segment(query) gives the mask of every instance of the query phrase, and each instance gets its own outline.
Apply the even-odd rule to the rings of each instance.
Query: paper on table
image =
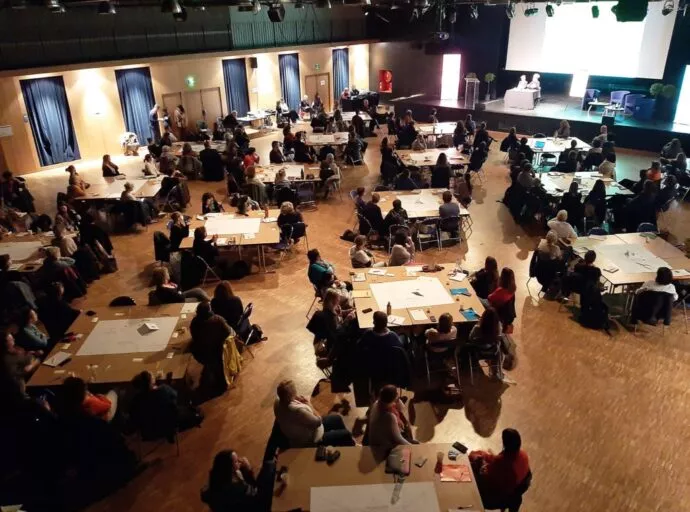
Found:
[[[81,356],[92,355],[139,353],[161,352],[167,346],[178,321],[178,317],[157,317],[144,320],[140,319],[129,319],[107,320],[99,322],[85,340],[77,355]],[[157,329],[141,335],[138,330],[145,323],[156,325]]]
[[[665,261],[652,253],[642,245],[630,244],[620,244],[618,245],[602,245],[597,247],[597,255],[602,254],[608,261],[615,262],[615,266],[625,273],[634,273],[655,272],[660,267],[670,267]]]
[[[351,292],[353,298],[370,298],[372,293],[368,290],[354,290]]]
[[[686,276],[690,275],[690,272],[684,269],[673,269],[672,272],[674,276]]]
[[[277,222],[277,217],[267,217],[262,219],[262,222],[266,223]]]
[[[411,316],[414,321],[426,321],[428,318],[424,311],[420,309],[414,309],[409,311],[409,312]]]
[[[228,241],[228,239],[226,238],[219,238],[217,239],[216,240],[216,244],[219,246],[223,246],[227,245]]]
[[[349,486],[311,487],[309,510],[313,512],[418,512],[439,512],[438,498],[433,482],[407,482],[404,483],[397,502],[391,502],[395,487],[395,483]]]
[[[386,275],[386,271],[384,269],[374,268],[373,268],[368,271],[368,274],[375,275]]]
[[[57,367],[71,357],[71,353],[60,351],[44,361],[43,364],[50,367]]]
[[[241,236],[246,240],[255,239],[256,237],[257,236],[253,233],[246,233]]]
[[[424,271],[423,270],[423,266],[419,265],[420,266],[406,266],[405,268],[407,273],[420,272]]]
[[[449,279],[451,280],[460,282],[464,280],[467,276],[467,274],[463,272],[457,272],[453,274],[449,274]]]
[[[470,471],[468,466],[464,464],[443,464],[442,469],[440,474],[441,482],[471,482],[472,480]]]
[[[198,305],[198,303],[186,303],[182,305],[181,313],[184,314],[193,313],[195,312]]]
[[[15,271],[19,270],[22,266],[24,264],[18,263],[14,263],[9,266],[9,270],[11,271]]]
[[[417,279],[397,281],[393,281],[381,283],[372,283],[370,286],[372,293],[378,305],[379,309],[383,310],[389,301],[393,309],[420,308],[439,305],[452,304],[454,301],[438,278],[417,277]]]
[[[355,273],[352,277],[352,281],[355,282],[361,282],[366,281],[366,275],[362,272],[360,273]]]
[[[593,240],[604,241],[606,240],[606,236],[600,235],[589,235],[588,238]]]
[[[391,325],[404,325],[405,321],[404,317],[399,316],[395,315],[389,315],[388,318],[388,323]]]
[[[224,216],[211,218],[206,221],[205,226],[207,231],[207,235],[211,236],[216,235],[227,235],[249,233],[256,233],[260,230],[261,218],[245,218],[237,219],[224,215]]]

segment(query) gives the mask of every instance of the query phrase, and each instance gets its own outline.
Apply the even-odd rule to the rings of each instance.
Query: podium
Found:
[[[466,86],[465,90],[464,103],[464,108],[473,110],[478,101],[480,83],[480,79],[474,78],[465,78]]]

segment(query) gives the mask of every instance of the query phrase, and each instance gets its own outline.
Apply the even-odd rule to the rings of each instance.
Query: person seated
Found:
[[[244,308],[241,298],[235,295],[232,289],[230,282],[226,281],[221,281],[216,287],[214,291],[214,296],[211,300],[211,307],[214,312],[224,318],[228,324],[233,330],[238,331],[239,324],[244,312]]]
[[[238,111],[233,110],[224,118],[222,124],[226,129],[231,131],[235,129],[239,125],[238,116]]]
[[[225,377],[223,352],[226,341],[234,332],[223,317],[213,312],[210,302],[206,300],[199,303],[196,310],[196,314],[190,325],[191,341],[189,349],[195,360],[203,365],[200,387],[210,396],[221,394],[227,390],[228,383]]]
[[[355,133],[350,132],[348,136],[348,142],[345,149],[345,158],[347,162],[353,165],[360,165],[363,163],[363,159],[362,155],[363,149],[362,141],[357,137]]]
[[[211,147],[211,142],[207,139],[204,143],[204,149],[199,154],[199,159],[202,165],[202,179],[206,181],[221,181],[225,178],[224,165],[220,153]]]
[[[375,262],[374,256],[370,251],[366,249],[366,244],[367,240],[365,235],[357,235],[354,240],[354,245],[349,250],[350,261],[353,268],[364,268],[385,266],[385,263],[381,262]]]
[[[614,180],[616,176],[615,169],[615,157],[612,155],[606,155],[602,162],[598,167],[598,171],[604,178],[608,178]]]
[[[521,437],[517,430],[509,428],[502,431],[503,450],[497,455],[487,451],[476,450],[469,453],[469,458],[477,483],[482,501],[485,508],[500,508],[505,503],[513,498],[519,488],[523,484],[530,473],[529,458],[525,451],[521,449]]]
[[[607,209],[606,196],[606,185],[602,179],[597,179],[592,189],[585,199],[585,213],[589,209],[593,208],[596,217],[597,225],[603,223],[605,219]]]
[[[334,414],[322,417],[317,413],[306,397],[297,394],[295,383],[291,380],[282,380],[277,387],[277,396],[274,403],[275,420],[280,430],[287,439],[290,448],[310,447],[319,445],[328,446],[354,446],[355,442],[351,434],[344,425],[342,416]]]
[[[75,165],[70,165],[64,170],[68,173],[70,178],[75,177],[77,182],[80,187],[85,190],[89,188],[90,184],[85,181],[77,171]]]
[[[369,411],[368,426],[367,430],[369,441],[369,445],[373,448],[381,450],[386,453],[400,445],[417,444],[412,435],[411,426],[404,413],[404,406],[399,398],[396,386],[388,384],[382,387],[376,400]]]
[[[164,146],[172,147],[174,143],[178,142],[178,138],[173,134],[169,126],[164,127],[164,132],[161,138],[160,143],[161,148],[166,147]]]
[[[658,211],[662,211],[668,203],[676,199],[677,193],[676,189],[678,185],[677,178],[673,175],[668,175],[663,182],[663,186],[661,188],[655,199],[655,209]]]
[[[675,159],[671,160],[666,160],[665,169],[666,173],[672,174],[686,183],[688,182],[687,167],[687,156],[683,153],[679,153]]]
[[[400,199],[395,199],[392,204],[392,208],[389,211],[384,219],[384,234],[387,236],[390,232],[390,228],[395,225],[400,226],[407,226],[408,222],[408,215],[405,209],[402,208],[402,203]]]
[[[324,199],[327,199],[329,194],[332,190],[336,190],[339,185],[341,176],[339,168],[335,163],[335,159],[333,154],[329,153],[321,163],[319,176],[324,188]]]
[[[444,152],[439,154],[436,164],[431,171],[431,188],[444,188],[446,189],[450,187],[450,179],[453,174],[451,167],[448,161],[447,155]]]
[[[306,144],[306,132],[298,132],[296,136],[295,140],[293,144],[294,148],[294,161],[298,163],[313,163],[316,159],[316,155],[314,149]]]
[[[528,161],[524,161],[520,172],[517,176],[517,183],[521,186],[527,191],[538,185],[539,180],[535,176],[532,166]]]
[[[398,134],[397,143],[399,147],[411,147],[418,137],[418,133],[415,127],[415,122],[411,120],[402,127]],[[424,148],[426,147],[424,143]]]
[[[210,240],[206,240],[207,236],[207,232],[205,226],[199,226],[194,231],[193,254],[203,259],[209,267],[214,267],[219,257],[219,251],[216,244],[218,237],[217,235],[213,235]]]
[[[576,263],[572,271],[566,275],[563,281],[562,295],[567,298],[572,292],[581,293],[589,288],[593,286],[598,287],[601,276],[601,270],[593,264],[596,260],[596,252],[592,250],[588,250],[585,254],[583,260]]]
[[[37,327],[38,317],[36,311],[30,308],[25,310],[21,314],[19,324],[19,329],[16,335],[16,344],[27,351],[42,351],[47,354],[49,343],[49,338]]]
[[[246,179],[244,187],[247,191],[247,195],[250,195],[253,200],[262,205],[267,203],[267,193],[265,184],[256,176],[256,169],[254,166],[250,166],[245,169],[245,175]]]
[[[411,239],[404,231],[401,230],[394,234],[393,243],[388,263],[388,266],[401,266],[406,265],[412,261],[414,257],[414,245]]]
[[[559,156],[559,163],[562,162],[567,162],[570,153],[575,152],[577,157],[577,155],[579,152],[578,148],[577,150],[577,144],[578,144],[576,140],[571,140],[570,143],[570,147],[565,149]]]
[[[170,236],[170,251],[173,252],[179,250],[181,242],[189,236],[189,225],[183,215],[179,212],[175,212],[171,215]]]
[[[474,148],[478,148],[483,141],[487,149],[490,144],[492,139],[487,130],[485,122],[481,122],[478,129],[474,135],[473,146]]]
[[[288,160],[281,150],[281,143],[278,141],[273,141],[271,145],[271,150],[269,154],[269,162],[272,164],[279,164],[287,162]]]
[[[291,188],[292,183],[287,177],[285,169],[280,169],[275,175],[274,187],[273,188],[275,194],[276,189],[283,187]]]
[[[245,168],[259,164],[260,158],[254,147],[249,147],[246,152],[244,156],[243,161]]]
[[[516,87],[517,90],[523,90],[527,88],[528,83],[526,79],[526,75],[521,75],[518,83]]]
[[[150,224],[156,212],[155,206],[151,200],[145,199],[139,199],[133,194],[134,186],[129,182],[124,183],[124,191],[121,193],[120,202],[127,203],[128,209],[124,210],[128,227],[144,226]]]
[[[579,187],[577,182],[573,181],[571,183],[568,191],[564,193],[558,206],[558,210],[565,210],[567,213],[567,219],[571,226],[577,229],[582,229],[582,223],[584,215],[584,207],[582,203],[582,195],[578,192]]]
[[[438,324],[437,328],[430,328],[425,331],[426,342],[426,346],[433,352],[441,353],[447,350],[445,346],[438,346],[441,344],[455,341],[457,338],[457,328],[455,327],[453,318],[450,313],[443,313],[439,318]]]
[[[154,160],[156,160],[160,157],[161,153],[161,146],[158,145],[151,137],[147,138],[147,144],[148,154],[151,155]]]
[[[601,140],[596,139],[592,142],[592,146],[588,151],[582,164],[583,170],[589,170],[593,167],[599,167],[603,163],[603,159],[602,144]],[[613,156],[611,162],[614,158]]]
[[[80,310],[71,307],[64,299],[64,285],[60,282],[53,282],[47,287],[45,296],[39,298],[37,302],[39,319],[47,330],[51,342],[54,343],[62,338],[72,324],[80,314]]]
[[[238,147],[241,152],[246,152],[249,148],[250,140],[243,126],[239,125],[234,132],[234,142]]]
[[[87,415],[96,417],[108,422],[112,420],[115,414],[117,407],[117,395],[113,392],[109,392],[108,395],[94,394],[89,391],[86,382],[79,377],[69,376],[64,381],[61,387],[62,394],[66,403],[71,407],[80,407],[83,413]]]
[[[322,113],[312,116],[311,120],[310,125],[315,133],[318,133],[319,131],[324,132],[326,127],[328,123],[328,118],[325,113],[321,112]]]
[[[320,93],[316,93],[314,97],[314,100],[311,106],[312,110],[312,112],[319,112],[323,111],[324,107],[322,100],[319,94]]]
[[[384,221],[381,209],[378,204],[380,200],[380,195],[376,192],[371,195],[371,201],[365,204],[361,211],[362,216],[366,218],[374,231],[383,236],[387,235],[384,231]]]
[[[177,163],[177,159],[174,154],[170,146],[164,145],[161,149],[161,155],[159,158],[159,169],[160,173],[166,176],[172,176],[176,169]]]
[[[598,141],[600,145],[607,141],[608,135],[608,129],[607,125],[601,125],[600,129],[600,133],[596,136],[594,138],[592,141],[592,146],[594,146],[596,140],[597,141]]]
[[[470,156],[469,162],[467,170],[468,173],[473,171],[477,172],[481,170],[482,167],[488,156],[488,152],[486,143],[482,141],[479,145],[475,147]]]
[[[410,172],[408,168],[403,168],[395,180],[394,187],[395,191],[407,191],[414,190],[418,188],[418,184],[413,181],[410,176]]]
[[[562,257],[562,252],[558,242],[559,234],[552,230],[550,230],[546,235],[544,239],[541,240],[537,247],[537,251],[542,259],[549,260],[560,260]]]
[[[299,118],[298,112],[290,109],[286,102],[282,97],[276,103],[276,111],[278,123],[285,122],[289,125],[290,123],[295,124]]]
[[[436,124],[440,121],[438,121],[437,113],[438,113],[436,108],[432,108],[429,115],[428,122],[432,124]]]
[[[558,128],[555,134],[556,139],[557,138],[566,138],[564,139],[570,138],[570,126],[568,121],[566,120],[561,120]]]
[[[469,276],[469,280],[478,297],[481,299],[488,299],[488,296],[498,287],[499,276],[497,262],[494,257],[488,256],[485,260],[484,267]]]
[[[465,127],[467,130],[468,136],[473,137],[476,130],[476,123],[473,119],[471,114],[467,114],[464,123]]]
[[[0,183],[0,202],[4,203],[4,207],[10,207],[15,210],[21,212],[31,213],[35,212],[34,199],[28,189],[25,181],[15,178],[11,171],[4,171],[2,175],[2,180]]]
[[[239,215],[248,216],[248,212],[253,211],[257,211],[261,209],[260,204],[252,199],[246,195],[240,195],[237,199],[237,212]]]
[[[500,316],[496,309],[489,304],[485,309],[480,318],[478,323],[473,326],[470,332],[467,343],[461,348],[462,352],[469,355],[472,360],[472,364],[477,364],[477,359],[490,359],[494,363],[499,362],[494,358],[497,358],[501,349],[501,337],[502,333]],[[497,364],[490,365],[491,377],[502,379],[503,375],[502,370]]]
[[[453,193],[447,190],[443,192],[442,197],[443,203],[439,207],[439,216],[442,220],[447,219],[453,217],[460,217],[460,206],[458,202],[453,201]]]
[[[412,142],[411,149],[414,151],[424,151],[427,149],[427,145],[426,140],[424,136],[425,135],[420,132],[418,132],[416,137],[414,141]]]
[[[680,140],[678,138],[674,138],[663,146],[660,156],[662,159],[671,160],[675,159],[679,153],[685,153],[682,147]]]
[[[375,358],[378,356],[384,356],[387,349],[394,348],[404,348],[404,344],[398,334],[388,329],[388,317],[385,311],[377,311],[373,313],[373,328],[365,330],[360,339],[359,344],[366,349],[371,351],[370,354]]]
[[[635,292],[637,294],[647,291],[666,293],[672,296],[672,301],[674,302],[678,300],[678,294],[676,288],[673,284],[673,273],[671,269],[667,267],[659,267],[657,270],[656,276],[654,280],[645,281]]]
[[[334,286],[340,289],[340,282],[335,274],[335,269],[333,265],[323,260],[318,249],[310,249],[307,254],[309,263],[308,272],[308,278],[312,285],[320,291],[322,297],[326,290]]]
[[[43,355],[43,351],[27,351],[16,345],[14,337],[11,332],[6,330],[2,335],[2,342],[0,342],[0,375],[8,377],[12,382],[18,385],[21,389],[25,389],[25,383],[28,378],[42,362],[36,357]]]
[[[61,227],[67,232],[74,232],[78,230],[78,226],[81,220],[81,216],[65,202],[60,202],[58,205],[58,210],[54,220],[54,228]]]
[[[642,223],[650,223],[656,225],[656,205],[655,203],[658,189],[656,184],[653,181],[645,180],[642,193],[630,201],[625,208],[625,223],[627,232],[636,232],[638,227]]]
[[[350,98],[350,91],[348,87],[345,87],[342,92],[340,98],[343,99],[349,100]]]
[[[182,174],[191,179],[195,179],[202,175],[203,167],[202,163],[192,149],[191,144],[187,143],[184,143],[182,151],[182,155],[177,162],[177,168]]]
[[[284,201],[280,207],[280,213],[277,219],[278,226],[281,230],[281,236],[284,236],[283,229],[284,226],[293,226],[299,223],[305,223],[301,212],[296,210],[293,203],[289,201]],[[292,233],[291,243],[297,243],[301,237],[298,233]]]
[[[154,158],[151,153],[147,153],[144,157],[143,161],[144,165],[142,172],[145,177],[157,177],[159,173]]]
[[[511,127],[507,137],[501,141],[500,151],[508,153],[510,158],[510,154],[516,154],[520,144],[517,136],[515,127]]]
[[[547,223],[548,228],[556,232],[559,238],[572,242],[577,239],[577,234],[572,225],[568,221],[568,212],[565,210],[559,210],[557,214],[556,218],[549,220]]]
[[[527,88],[539,91],[541,90],[540,81],[540,74],[536,73],[534,73],[530,82],[528,83]],[[540,97],[540,93],[538,97],[539,98]]]
[[[359,186],[356,190],[355,205],[357,209],[357,211],[361,213],[361,211],[366,204],[366,202],[364,199],[365,191],[366,191],[365,187],[364,187]]]
[[[199,302],[208,301],[209,297],[204,290],[198,287],[183,291],[179,289],[178,285],[171,281],[168,269],[165,267],[158,267],[153,269],[152,276],[152,285],[155,287],[149,300],[151,302],[155,302],[155,305],[191,302]]]
[[[648,180],[650,180],[658,185],[662,178],[662,174],[661,163],[658,161],[653,161],[650,168],[647,172],[646,176]]]
[[[304,117],[306,115],[304,114],[309,114],[312,112],[312,108],[309,102],[309,100],[308,95],[304,94],[300,103],[299,109],[300,117]]]
[[[342,113],[340,109],[336,109],[333,115],[336,132],[347,132],[348,130],[347,124],[342,117]]]
[[[462,120],[456,122],[456,126],[453,135],[453,144],[456,150],[459,150],[461,146],[467,143],[467,130]]]
[[[75,260],[68,257],[60,257],[60,249],[56,247],[48,247],[44,249],[45,253],[44,261],[39,271],[39,275],[41,275],[44,282],[49,283],[56,281],[61,281],[62,275],[66,269],[73,269],[75,264]]]
[[[205,192],[202,196],[202,215],[205,215],[209,213],[220,213],[225,211],[221,203],[217,201],[213,193],[209,192]]]
[[[207,504],[212,512],[245,511],[266,511],[271,509],[272,498],[275,479],[275,459],[264,462],[258,476],[254,471],[246,457],[240,457],[235,450],[222,450],[216,454],[209,476],[208,485],[202,489],[201,496],[203,502]]]
[[[524,154],[526,159],[531,163],[534,157],[534,153],[533,149],[529,146],[528,139],[529,138],[523,137],[520,140],[520,144],[517,151]]]
[[[119,167],[111,161],[111,158],[109,154],[104,154],[102,161],[102,173],[103,177],[111,177],[120,176]]]

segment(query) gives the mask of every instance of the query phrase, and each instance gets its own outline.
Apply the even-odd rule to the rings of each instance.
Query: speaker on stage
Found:
[[[258,62],[256,57],[249,57],[249,64],[251,69],[257,69],[258,67]]]
[[[277,23],[278,22],[282,22],[284,18],[285,14],[285,7],[281,4],[276,6],[271,6],[268,11],[268,16],[271,22]]]
[[[609,129],[610,128],[614,127],[615,123],[615,116],[613,115],[603,115],[602,118],[602,125],[606,125]]]

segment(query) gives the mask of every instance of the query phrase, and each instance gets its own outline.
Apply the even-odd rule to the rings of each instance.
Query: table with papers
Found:
[[[388,302],[392,309],[388,325],[395,326],[428,325],[434,324],[430,317],[434,316],[437,320],[444,313],[451,313],[455,322],[476,322],[484,311],[484,307],[476,295],[465,274],[455,271],[455,265],[451,263],[442,263],[443,270],[435,272],[423,272],[423,266],[414,264],[398,267],[387,267],[366,269],[351,269],[350,274],[352,283],[355,306],[360,328],[373,328],[373,312],[378,311],[386,311]],[[372,310],[364,313],[368,309]]]
[[[451,135],[454,133],[456,126],[456,122],[441,122],[437,123],[419,123],[415,124],[415,128],[426,137],[431,136]]]
[[[591,147],[590,145],[576,137],[564,138],[545,137],[539,138],[530,137],[528,140],[528,146],[536,153],[550,153],[559,154],[571,148],[571,141],[575,140],[577,143],[576,149],[583,151],[588,151]]]
[[[310,146],[339,145],[346,145],[348,142],[349,132],[337,132],[335,133],[311,133],[307,134],[306,144]]]
[[[153,198],[159,191],[161,187],[162,177],[143,179],[140,178],[134,179],[123,177],[121,178],[103,178],[101,182],[91,183],[90,187],[86,190],[86,195],[77,199],[80,201],[93,201],[120,200],[121,195],[124,190],[124,185],[128,182],[134,186],[132,193],[136,198]]]
[[[633,195],[631,191],[610,178],[605,178],[598,172],[588,172],[565,173],[553,171],[539,174],[539,178],[544,188],[549,195],[555,197],[561,197],[567,191],[574,180],[579,184],[578,190],[584,197],[591,191],[596,181],[600,179],[605,183],[607,197],[618,195]]]
[[[506,90],[504,97],[504,106],[507,108],[511,108],[531,110],[535,108],[536,101],[538,97],[538,91],[534,89],[521,89],[514,88]]]
[[[412,191],[387,191],[377,192],[380,197],[379,207],[381,208],[382,214],[385,217],[392,208],[393,200],[400,199],[402,203],[402,207],[406,210],[410,219],[419,219],[439,216],[439,206],[443,203],[442,194],[448,189],[420,189]],[[469,219],[470,215],[469,211],[460,205],[460,217]],[[459,203],[454,196],[452,202]]]
[[[461,166],[466,157],[459,151],[454,148],[432,148],[420,151],[416,150],[397,150],[396,153],[406,165],[412,165],[420,167],[431,167],[435,165],[438,158],[441,153],[445,153],[451,166]]]
[[[302,164],[286,163],[278,164],[260,165],[256,166],[256,177],[265,184],[273,184],[277,173],[281,170],[285,170],[287,179],[291,182],[317,182],[321,181],[319,175],[320,167],[306,167]],[[312,175],[312,178],[307,178],[306,175]]]

